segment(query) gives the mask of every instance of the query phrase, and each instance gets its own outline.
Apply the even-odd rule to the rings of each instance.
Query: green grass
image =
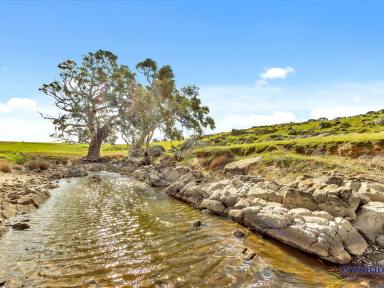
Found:
[[[86,156],[88,148],[88,144],[78,144],[56,143],[25,142],[4,142],[0,141],[0,159],[5,159],[12,162],[21,163],[25,162],[29,158],[34,156],[51,157],[78,158]],[[109,145],[111,144],[102,144],[101,156],[124,156],[128,154],[127,145],[123,144]],[[152,145],[162,145],[167,150],[181,143],[180,141],[164,141],[152,143]]]
[[[202,139],[209,145],[215,145],[222,146],[242,144],[249,144],[259,142],[266,142],[280,140],[288,140],[320,136],[348,134],[348,135],[365,133],[366,135],[377,133],[384,132],[384,125],[379,121],[384,121],[384,109],[376,112],[372,112],[367,114],[339,118],[332,120],[320,119],[297,123],[278,124],[274,125],[253,127],[248,129],[233,130],[230,132],[225,132],[206,136]]]
[[[88,144],[78,144],[56,143],[23,142],[0,142],[0,159],[5,159],[12,162],[21,163],[32,156],[53,157],[78,158],[86,155],[88,147]],[[127,154],[127,150],[126,145],[116,145],[104,144],[101,153],[104,156],[122,156]]]

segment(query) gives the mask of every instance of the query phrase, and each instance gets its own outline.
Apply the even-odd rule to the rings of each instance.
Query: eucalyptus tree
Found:
[[[54,136],[59,139],[66,140],[70,139],[75,135],[80,135],[82,140],[89,139],[89,146],[86,158],[89,160],[97,160],[100,156],[101,145],[108,137],[119,116],[120,111],[119,104],[124,99],[125,105],[128,105],[131,92],[135,82],[135,76],[126,66],[118,64],[116,55],[108,51],[99,50],[94,53],[89,53],[83,56],[81,66],[72,60],[65,61],[58,65],[60,79],[44,85],[39,90],[52,97],[55,105],[60,111],[58,116],[42,115],[43,117],[52,121],[55,127],[55,131]]]
[[[174,74],[170,66],[166,65],[159,68],[153,59],[147,59],[142,62],[138,63],[136,67],[137,71],[143,75],[145,79],[145,84],[136,83],[133,87],[128,101],[122,101],[120,108],[120,128],[123,139],[131,146],[131,152],[144,146],[147,152],[150,143],[156,131],[162,133],[166,139],[182,139],[185,130],[198,135],[202,133],[204,128],[214,129],[215,125],[214,121],[209,115],[209,107],[203,106],[199,97],[198,88],[195,86],[187,86],[180,89],[176,88]]]

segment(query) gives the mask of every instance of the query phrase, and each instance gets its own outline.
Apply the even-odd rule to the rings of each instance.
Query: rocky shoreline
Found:
[[[50,195],[49,190],[58,187],[57,180],[62,178],[79,177],[89,175],[85,167],[75,164],[70,166],[58,165],[54,168],[46,170],[37,170],[29,171],[25,169],[21,170],[17,170],[12,173],[0,173],[0,236],[3,234],[11,227],[16,230],[21,230],[29,228],[28,220],[25,215],[37,209],[46,202]]]
[[[362,177],[347,178],[341,175],[327,175],[315,179],[306,175],[289,184],[282,184],[276,181],[268,181],[257,176],[246,175],[247,165],[252,162],[248,159],[228,164],[225,168],[223,177],[206,177],[189,167],[176,165],[172,166],[167,165],[149,166],[140,167],[132,172],[132,176],[155,187],[162,187],[168,195],[188,203],[197,208],[229,218],[250,229],[335,264],[357,263],[362,264],[384,264],[384,202],[384,184]],[[123,166],[122,171],[134,170]]]
[[[40,207],[50,196],[49,189],[57,187],[57,180],[63,178],[87,176],[89,171],[109,171],[129,175],[152,186],[161,188],[170,196],[190,204],[197,209],[227,217],[252,230],[335,264],[357,263],[362,264],[384,264],[384,184],[362,177],[349,177],[331,174],[316,178],[305,175],[288,184],[283,184],[276,181],[269,181],[260,177],[247,175],[247,170],[252,163],[250,159],[230,163],[224,168],[223,173],[206,176],[190,167],[180,165],[174,161],[166,161],[160,164],[143,166],[138,160],[127,159],[120,161],[101,163],[84,163],[80,161],[69,165],[59,165],[46,171],[34,172],[17,171],[11,174],[0,174],[0,235],[6,231],[8,226],[14,229],[26,229],[29,225],[16,217],[28,213]]]

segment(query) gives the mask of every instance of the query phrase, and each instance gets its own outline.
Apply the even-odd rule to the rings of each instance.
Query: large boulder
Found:
[[[236,161],[228,164],[224,167],[224,171],[229,174],[234,175],[244,175],[248,173],[250,169],[258,163],[263,158],[261,157],[252,157],[254,158],[250,158]]]
[[[350,262],[352,258],[351,255],[362,255],[367,248],[367,244],[364,239],[350,223],[348,220],[339,217],[332,221],[322,217],[313,216],[312,212],[307,209],[298,208],[289,210],[276,203],[269,203],[253,206],[242,209],[240,219],[248,226],[262,233],[306,252],[317,255],[324,259],[335,263],[344,264]]]
[[[353,222],[353,226],[367,239],[370,244],[374,244],[378,236],[384,234],[384,203],[380,202],[371,202],[362,206],[357,214],[357,219]]]

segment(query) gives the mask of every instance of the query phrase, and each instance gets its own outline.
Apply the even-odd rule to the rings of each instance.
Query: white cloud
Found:
[[[289,74],[295,72],[295,69],[289,66],[288,66],[284,68],[280,67],[277,67],[269,68],[263,72],[260,76],[260,78],[257,82],[257,85],[260,86],[266,85],[268,82],[268,80],[277,79],[283,79],[287,78]]]
[[[37,103],[35,100],[28,98],[19,98],[15,97],[4,103],[0,103],[0,112],[22,111],[37,111]]]

